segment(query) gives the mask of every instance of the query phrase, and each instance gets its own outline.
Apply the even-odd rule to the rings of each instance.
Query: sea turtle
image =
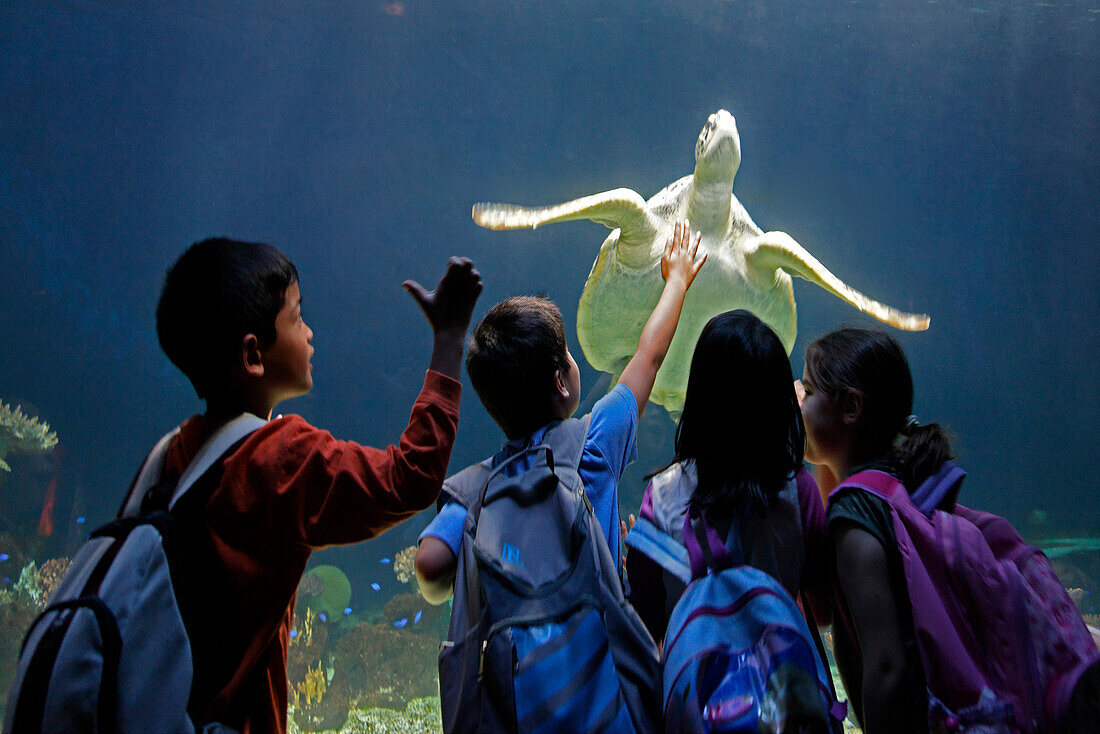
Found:
[[[577,338],[591,366],[617,377],[634,351],[643,326],[663,289],[659,263],[664,243],[677,219],[688,219],[692,230],[702,232],[702,247],[710,254],[685,301],[679,326],[650,398],[676,415],[682,407],[692,353],[703,326],[715,314],[735,308],[747,308],[771,326],[790,354],[796,338],[796,314],[791,275],[802,277],[877,319],[903,330],[926,330],[929,316],[904,313],[868,298],[840,281],[790,236],[781,231],[762,232],[731,190],[741,160],[740,141],[734,117],[724,109],[710,115],[696,142],[694,174],[678,179],[646,201],[632,189],[620,188],[553,206],[530,208],[498,203],[474,204],[472,217],[478,225],[492,229],[534,228],[549,223],[581,219],[597,221],[613,230],[603,243],[586,282],[578,308]]]

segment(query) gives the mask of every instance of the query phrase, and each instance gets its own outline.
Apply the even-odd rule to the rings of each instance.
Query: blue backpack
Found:
[[[117,520],[94,531],[82,546],[43,612],[35,620],[26,634],[2,729],[9,734],[48,732],[204,732],[208,734],[233,731],[219,724],[196,722],[188,710],[193,670],[192,654],[179,593],[180,565],[186,558],[175,542],[175,506],[182,496],[235,446],[266,421],[247,413],[222,426],[203,446],[175,484],[160,481],[166,453],[178,429],[164,436],[150,452],[130,489]]]
[[[667,543],[663,564],[686,551],[685,576],[689,566],[691,582],[673,609],[665,639],[663,667],[663,701],[666,732],[840,732],[846,707],[836,701],[829,672],[800,608],[780,583],[762,570],[735,562],[734,554],[698,512],[692,512],[684,519],[684,546]]]
[[[521,451],[494,469],[484,463],[469,467],[446,481],[443,490],[468,509],[458,561],[449,639],[442,644],[439,665],[443,728],[445,732],[654,732],[658,724],[659,667],[656,646],[633,608],[627,602],[604,535],[594,516],[578,472],[588,427],[588,419],[568,419],[548,429],[541,443]],[[530,467],[520,472],[516,463],[530,460]]]

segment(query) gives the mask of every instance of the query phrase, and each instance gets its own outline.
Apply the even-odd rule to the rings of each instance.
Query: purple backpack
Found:
[[[914,627],[929,695],[929,727],[935,731],[988,731],[1031,732],[1060,731],[1076,688],[1091,665],[1090,686],[1100,674],[1100,655],[1083,620],[1042,551],[1026,543],[1005,519],[953,503],[965,473],[949,461],[911,496],[897,479],[884,472],[871,470],[855,474],[830,492],[830,500],[841,490],[859,488],[884,500],[890,508],[912,609]]]

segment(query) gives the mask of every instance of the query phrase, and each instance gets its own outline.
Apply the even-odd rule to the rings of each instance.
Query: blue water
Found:
[[[1097,449],[1100,246],[1100,2],[812,2],[805,0],[555,1],[503,0],[180,3],[7,1],[0,8],[0,399],[39,414],[59,433],[60,446],[47,456],[9,456],[13,471],[0,484],[0,530],[34,534],[47,484],[56,482],[55,528],[44,554],[69,554],[88,529],[110,519],[141,455],[163,431],[201,408],[189,386],[157,349],[152,317],[163,271],[188,243],[213,234],[268,241],[296,260],[315,345],[313,393],[281,406],[345,437],[380,446],[399,437],[427,363],[431,333],[415,305],[398,287],[405,277],[433,283],[451,253],[472,256],[486,283],[477,315],[508,294],[546,292],[561,305],[574,348],[576,302],[606,229],[589,221],[500,234],[476,228],[469,215],[475,200],[553,203],[625,185],[648,197],[692,168],[695,136],[709,113],[725,107],[737,117],[744,155],[734,191],[761,227],[787,231],[847,283],[900,309],[931,314],[929,332],[897,335],[912,360],[920,419],[950,426],[969,476],[963,499],[1008,516],[1021,527],[1040,508],[1050,529],[1100,534],[1100,509],[1089,471]],[[425,516],[375,542],[323,555],[346,570],[355,588],[352,606],[366,602],[371,581],[393,594],[401,585],[377,564],[413,542]],[[875,323],[812,286],[796,280],[800,335],[791,361],[798,373],[807,342],[841,323]],[[640,429],[640,458],[622,486],[623,511],[635,509],[644,472],[669,460],[673,423],[653,408]],[[492,453],[503,439],[467,385],[453,469]],[[585,387],[598,381],[575,347]]]

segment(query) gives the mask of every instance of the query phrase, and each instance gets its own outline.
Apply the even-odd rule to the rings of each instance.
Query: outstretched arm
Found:
[[[428,292],[415,280],[406,280],[402,285],[418,303],[432,327],[434,334],[434,345],[429,369],[459,380],[465,336],[473,308],[482,289],[480,275],[468,258],[451,257],[445,273],[434,291]]]
[[[699,232],[692,239],[688,221],[679,221],[675,225],[673,234],[666,241],[664,254],[661,261],[662,276],[665,280],[665,286],[657,304],[642,330],[637,350],[623,371],[619,381],[629,388],[637,400],[639,417],[644,410],[654,384],[657,372],[662,364],[676,330],[686,292],[706,259],[706,253],[696,259],[701,238]]]
[[[449,546],[442,540],[433,536],[425,536],[419,543],[415,559],[415,575],[421,594],[427,602],[433,605],[440,605],[452,597],[457,566],[457,559]]]

